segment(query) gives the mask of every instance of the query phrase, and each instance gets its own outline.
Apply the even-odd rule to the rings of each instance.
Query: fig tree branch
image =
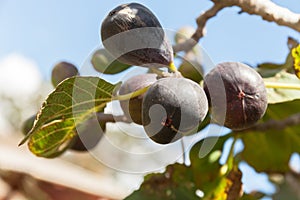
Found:
[[[295,125],[300,125],[300,113],[296,113],[296,114],[290,116],[284,119],[280,120],[270,120],[264,123],[258,124],[255,126],[251,128],[244,130],[247,131],[251,130],[255,131],[259,131],[263,132],[269,130],[282,130],[286,128],[286,127],[297,126]]]
[[[227,7],[237,6],[241,8],[241,10],[239,13],[245,12],[251,15],[257,15],[262,17],[262,19],[270,22],[274,22],[279,25],[288,27],[296,31],[300,32],[300,13],[295,13],[286,8],[280,6],[274,3],[270,0],[211,0],[214,4],[212,7],[199,16],[196,20],[197,24],[197,28],[195,32],[191,38],[186,40],[186,41],[174,46],[174,52],[185,51],[192,49],[192,47],[198,43],[200,39],[204,36],[204,31],[207,21],[211,18],[217,15],[218,12],[224,8]]]
[[[127,117],[123,115],[116,115],[108,114],[100,112],[98,112],[97,114],[96,112],[97,118],[98,120],[104,122],[118,122],[131,123],[131,121],[129,121]]]

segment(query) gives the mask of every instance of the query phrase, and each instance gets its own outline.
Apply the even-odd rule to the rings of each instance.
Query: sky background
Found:
[[[100,46],[100,25],[102,21],[111,9],[122,3],[128,3],[128,1],[112,0],[108,1],[92,0],[87,1],[79,0],[66,0],[62,1],[56,0],[47,1],[31,0],[22,1],[18,0],[0,0],[0,42],[1,46],[0,51],[0,60],[13,53],[22,55],[34,61],[42,72],[43,77],[49,80],[52,66],[58,61],[65,60],[80,66],[95,47]],[[283,62],[288,52],[288,49],[286,44],[288,35],[299,39],[299,33],[288,28],[276,26],[276,24],[263,21],[259,17],[246,14],[237,15],[239,10],[236,6],[232,8],[227,8],[220,12],[217,17],[210,20],[207,25],[207,35],[201,39],[200,44],[215,63],[226,61],[238,61],[248,63],[252,65],[266,61],[277,62]],[[176,30],[183,26],[191,26],[196,27],[195,19],[201,13],[213,4],[208,0],[200,0],[196,1],[188,0],[183,1],[175,0],[155,1],[145,0],[143,1],[135,1],[145,5],[151,9],[159,19],[164,28]],[[277,0],[273,2],[286,6],[294,12],[300,12],[299,0]]]
[[[110,10],[123,3],[128,3],[128,1],[112,0],[108,1],[94,0],[53,0],[49,1],[33,0],[0,0],[0,92],[17,93],[16,99],[24,101],[24,94],[33,95],[42,78],[49,82],[52,66],[59,61],[68,61],[80,67],[95,48],[101,45],[100,34],[100,24]],[[239,8],[234,7],[225,9],[207,23],[206,29],[207,33],[205,37],[201,39],[200,44],[215,63],[227,61],[237,61],[247,63],[253,66],[263,62],[273,62],[280,63],[284,61],[288,53],[287,40],[289,35],[300,40],[299,33],[285,27],[278,26],[274,23],[265,22],[259,17],[246,14],[238,14]],[[142,3],[154,12],[164,28],[174,30],[174,31],[184,26],[196,27],[195,19],[213,4],[208,0],[186,0],[182,1],[176,0],[155,1],[145,0],[136,2]],[[295,12],[300,13],[299,0],[275,0],[280,5],[285,6]],[[240,166],[248,171],[246,179],[250,179],[255,173],[245,165]],[[275,190],[271,186],[264,183],[265,189],[270,192]],[[261,187],[255,180],[250,188]],[[256,177],[256,180],[265,181],[266,177],[262,175],[261,179]],[[6,105],[0,105],[0,110],[2,113]],[[2,119],[2,124],[6,120]]]

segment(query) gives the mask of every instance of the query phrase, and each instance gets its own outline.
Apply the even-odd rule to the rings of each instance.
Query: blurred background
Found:
[[[47,1],[29,0],[25,1],[13,0],[0,0],[0,115],[0,177],[0,199],[4,199],[9,194],[11,199],[26,199],[24,194],[34,193],[42,199],[73,199],[63,195],[74,193],[73,189],[79,190],[80,196],[81,192],[95,194],[81,199],[99,199],[99,196],[115,198],[122,198],[138,187],[142,180],[142,174],[124,173],[102,164],[92,155],[88,154],[68,153],[58,159],[52,160],[47,160],[36,158],[27,151],[26,145],[18,148],[17,146],[22,136],[20,129],[23,121],[37,112],[43,101],[53,89],[50,82],[52,68],[57,62],[64,61],[70,62],[81,68],[93,51],[101,45],[100,34],[100,24],[110,10],[120,4],[129,2],[114,0],[109,1],[91,0],[87,1],[57,0]],[[201,39],[200,45],[214,63],[229,61],[237,61],[247,63],[254,67],[263,62],[283,63],[289,51],[287,44],[287,40],[289,36],[299,39],[299,33],[285,27],[280,27],[273,23],[266,22],[257,16],[251,16],[245,13],[239,14],[240,8],[233,7],[225,9],[207,23],[205,37]],[[186,26],[196,27],[195,19],[213,4],[207,0],[194,1],[190,0],[181,1],[177,0],[155,1],[135,1],[143,4],[152,10],[159,19],[163,27],[174,33],[180,28]],[[251,181],[245,187],[246,191],[261,190],[271,193],[276,191],[264,175],[257,175],[246,163],[241,169],[248,171],[244,179],[250,180],[254,173],[258,177],[255,182]],[[169,148],[162,158],[172,152],[175,156],[161,164],[161,159],[156,160],[155,170],[161,170],[160,166],[177,161],[181,162],[179,144],[175,144]],[[299,0],[274,0],[274,2],[286,7],[295,12],[300,13]],[[295,155],[292,160],[294,167],[300,169],[300,159]],[[108,80],[112,82],[118,81],[115,76],[104,76]],[[136,151],[143,151],[141,146],[129,147]],[[70,191],[62,188],[58,184],[70,187]],[[126,159],[116,158],[116,160],[121,160],[125,163]],[[23,188],[21,193],[16,192],[19,188]],[[149,145],[150,150],[156,147]],[[111,132],[116,131],[111,127]]]

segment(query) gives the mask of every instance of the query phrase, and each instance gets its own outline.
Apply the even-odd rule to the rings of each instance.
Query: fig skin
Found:
[[[53,67],[51,77],[52,85],[55,87],[61,82],[66,79],[77,75],[79,74],[78,70],[76,66],[68,62],[59,62]]]
[[[85,152],[94,148],[95,148],[100,141],[106,129],[106,122],[100,121],[98,121],[95,117],[88,120],[84,123],[84,125],[79,126],[77,132],[78,134],[73,138],[72,139],[70,149],[79,152]]]
[[[137,3],[130,3],[121,5],[112,10],[103,21],[101,27],[101,39],[105,48],[121,62],[130,65],[149,67],[156,67],[169,66],[173,61],[173,50],[171,45],[168,41],[164,31],[160,23],[154,14],[149,9],[142,5]]]
[[[155,142],[161,144],[166,144],[177,141],[184,136],[192,134],[196,132],[199,125],[205,117],[208,111],[208,102],[204,91],[197,83],[185,78],[162,78],[152,84],[146,93],[143,100],[143,126],[148,136]]]
[[[267,108],[267,94],[263,79],[254,69],[244,64],[237,62],[225,62],[219,64],[206,75],[204,79],[204,89],[207,95],[211,109],[211,113],[212,121],[220,125],[223,125],[233,130],[241,130],[246,129],[254,125],[264,114]]]
[[[152,84],[157,81],[157,74],[150,73],[148,74],[142,74],[135,76],[132,77],[123,83],[120,88],[119,93],[121,95],[131,93],[138,90],[146,87]],[[120,104],[125,116],[126,116],[129,121],[131,120],[135,123],[142,125],[142,103],[144,95],[145,94],[143,94],[129,100],[120,101]]]
[[[32,128],[34,124],[34,122],[36,118],[36,114],[34,115],[33,115],[25,120],[22,125],[21,130],[24,135],[27,135],[30,131]]]

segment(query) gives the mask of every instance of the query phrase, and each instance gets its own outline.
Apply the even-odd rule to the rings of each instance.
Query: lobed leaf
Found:
[[[76,127],[84,122],[91,117],[93,113],[103,111],[106,104],[111,101],[113,92],[117,85],[111,84],[97,77],[73,77],[63,81],[56,88],[47,98],[43,104],[31,130],[21,143],[22,145],[28,138],[29,140],[28,145],[31,152],[38,156],[46,157],[48,158],[57,156],[64,152],[67,148],[71,138],[73,138],[76,134]]]

